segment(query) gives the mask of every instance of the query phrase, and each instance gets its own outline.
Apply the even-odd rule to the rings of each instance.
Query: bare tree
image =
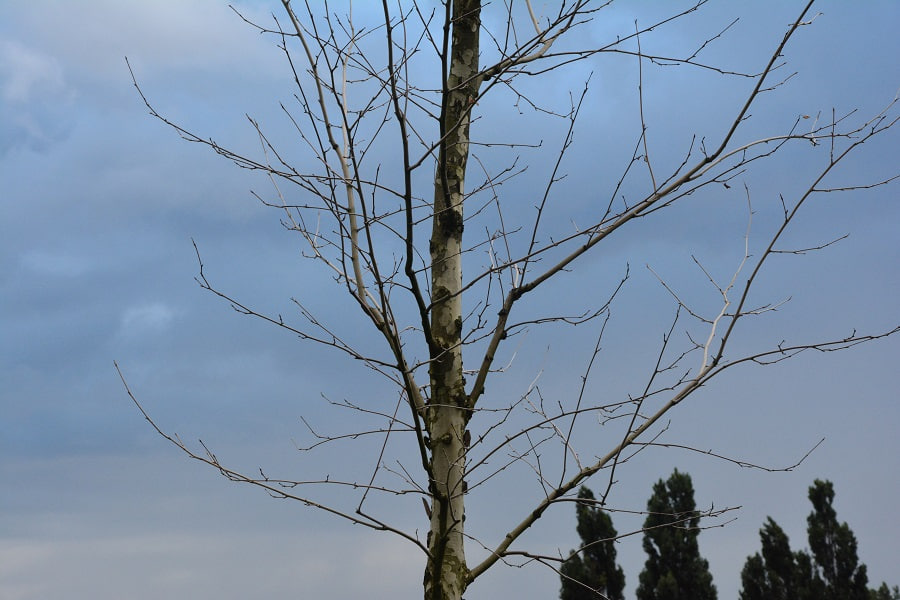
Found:
[[[240,167],[261,172],[270,179],[273,191],[256,197],[281,213],[283,224],[303,241],[305,256],[329,271],[382,342],[359,348],[342,324],[323,322],[296,299],[296,319],[261,313],[211,282],[198,253],[200,285],[231,304],[237,312],[262,319],[311,343],[335,349],[396,385],[396,399],[330,403],[370,421],[371,427],[325,433],[305,418],[312,442],[300,450],[317,452],[346,440],[376,439],[377,461],[365,479],[328,475],[300,480],[241,472],[221,463],[210,448],[195,449],[160,428],[128,389],[128,394],[155,429],[187,454],[214,467],[226,476],[369,528],[398,535],[423,551],[425,599],[459,599],[473,582],[498,562],[537,561],[557,571],[564,557],[558,550],[522,547],[522,535],[552,507],[574,501],[573,493],[588,479],[603,472],[599,503],[604,506],[625,460],[648,445],[661,445],[666,415],[702,387],[738,365],[777,363],[809,350],[831,352],[897,333],[891,330],[777,344],[742,354],[729,354],[740,324],[775,310],[781,304],[750,297],[761,272],[777,255],[799,255],[826,247],[837,239],[795,249],[784,241],[811,197],[889,184],[897,174],[858,185],[830,186],[826,181],[851,153],[897,124],[895,100],[877,115],[796,115],[783,131],[755,139],[745,138],[752,107],[787,81],[782,57],[795,33],[816,18],[809,1],[776,46],[760,57],[757,72],[744,72],[707,60],[710,50],[731,25],[699,42],[693,54],[667,55],[645,51],[650,34],[682,22],[707,3],[700,0],[654,23],[640,24],[602,43],[586,46],[579,31],[604,18],[608,2],[558,0],[538,7],[529,0],[483,4],[478,0],[382,3],[378,22],[360,24],[349,6],[282,1],[283,12],[268,25],[240,18],[278,41],[295,86],[292,102],[280,105],[297,141],[291,149],[275,142],[262,123],[249,119],[261,142],[258,153],[228,149],[157,112],[138,86],[149,111],[189,141],[203,144]],[[619,398],[591,392],[590,383],[614,300],[631,275],[628,268],[572,315],[561,300],[528,301],[582,266],[582,258],[621,236],[643,236],[665,210],[707,193],[738,195],[747,202],[747,233],[732,275],[722,282],[696,260],[718,302],[714,310],[693,305],[679,288],[660,275],[661,291],[671,295],[674,316],[648,366],[647,377]],[[561,190],[583,103],[591,101],[591,78],[574,90],[564,111],[537,95],[533,84],[612,54],[629,57],[638,73],[635,134],[616,180],[596,182],[576,199]],[[642,82],[650,69],[693,69],[731,80],[744,94],[716,135],[651,143]],[[593,352],[588,353],[578,394],[547,402],[533,383],[517,398],[488,398],[488,383],[501,375],[515,354],[514,339],[525,331],[598,323]],[[803,175],[804,186],[777,199],[783,216],[754,254],[751,250],[749,175],[793,145],[808,149],[820,163]],[[531,470],[543,491],[498,540],[464,529],[467,493],[483,486],[502,490],[507,475],[521,465]],[[555,151],[529,123],[488,141],[470,136],[496,110],[517,111],[517,118],[560,123]],[[427,535],[378,515],[379,495],[425,504]],[[528,175],[522,157],[541,157],[525,196],[505,197],[513,181]],[[605,450],[579,449],[601,423]],[[481,558],[470,563],[465,547],[475,543]],[[343,504],[321,490],[342,489]]]

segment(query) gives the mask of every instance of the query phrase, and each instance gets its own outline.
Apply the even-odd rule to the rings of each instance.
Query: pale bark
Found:
[[[424,580],[426,599],[455,600],[461,598],[468,579],[464,548],[465,432],[471,413],[468,408],[462,360],[462,271],[461,258],[463,223],[464,186],[469,149],[469,113],[477,98],[480,19],[480,0],[462,0],[452,3],[452,14],[445,26],[451,27],[449,60],[445,62],[445,78],[442,104],[440,148],[435,178],[433,229],[430,247],[432,286],[430,389],[431,393],[426,414],[426,425],[431,441],[431,471],[434,478],[429,482],[432,505],[428,548],[430,554]]]

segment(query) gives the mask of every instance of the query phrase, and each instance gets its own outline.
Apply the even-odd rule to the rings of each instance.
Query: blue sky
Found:
[[[329,276],[300,256],[301,246],[249,192],[269,193],[268,183],[179,138],[148,114],[131,84],[125,55],[157,110],[217,142],[255,153],[259,144],[244,115],[250,113],[286,143],[293,143],[277,103],[290,100],[292,81],[273,39],[258,35],[222,3],[209,0],[40,2],[0,4],[0,383],[0,597],[12,600],[39,598],[240,598],[280,595],[307,597],[417,597],[423,559],[412,546],[228,482],[165,444],[132,407],[112,365],[118,360],[134,392],[165,429],[208,444],[224,462],[302,479],[343,467],[354,458],[350,444],[331,454],[299,455],[293,442],[307,436],[300,415],[328,430],[346,423],[323,399],[393,398],[387,388],[358,365],[238,314],[196,285],[195,239],[212,282],[260,310],[290,314],[294,296],[365,343],[370,338]],[[772,467],[791,465],[823,437],[823,444],[793,473],[765,473],[674,450],[649,449],[622,469],[610,504],[621,509],[642,509],[654,481],[678,468],[692,474],[700,507],[740,506],[729,523],[700,535],[721,598],[736,598],[742,561],[759,548],[757,532],[768,514],[783,526],[797,549],[805,546],[806,489],[816,477],[835,482],[837,515],[854,529],[872,584],[895,579],[900,453],[897,361],[900,339],[894,338],[835,354],[807,354],[773,367],[740,369],[716,381],[675,411],[664,438]],[[747,206],[739,188],[727,196],[699,198],[647,222],[579,263],[552,293],[536,296],[529,311],[560,304],[572,307],[612,290],[627,261],[633,277],[615,306],[594,394],[609,398],[638,388],[675,308],[646,263],[701,307],[715,307],[716,296],[690,258],[696,255],[718,278],[728,276],[742,256]],[[750,351],[789,340],[834,338],[895,327],[899,289],[896,185],[865,192],[822,195],[808,208],[790,242],[809,246],[849,233],[850,238],[819,253],[778,260],[760,283],[759,299],[792,301],[741,330],[735,351]],[[746,140],[784,131],[799,115],[859,110],[861,119],[888,105],[900,84],[899,5],[886,1],[861,4],[825,2],[786,50],[784,72],[799,74],[763,98],[746,129]],[[542,101],[558,107],[592,70],[592,83],[561,192],[567,199],[549,223],[562,229],[591,210],[591,191],[611,186],[630,154],[638,130],[635,61],[606,55],[524,87]],[[734,112],[747,80],[720,79],[679,67],[644,73],[649,142],[661,164],[680,159],[693,131],[714,138]],[[707,59],[738,69],[759,69],[801,7],[796,2],[719,3],[646,38],[646,48],[676,51],[742,17]],[[498,403],[521,394],[538,373],[545,398],[568,400],[576,390],[598,328],[538,328],[521,337],[511,370],[490,387]],[[778,220],[778,193],[794,193],[823,158],[823,149],[802,148],[742,176],[753,197],[755,247]],[[485,493],[471,495],[467,530],[494,544],[540,494],[532,476],[521,470]],[[521,597],[557,597],[558,577],[533,564],[523,569],[497,567],[468,591],[466,598],[490,598],[511,590]],[[898,137],[895,132],[868,143],[833,179],[834,186],[874,181],[897,173]],[[580,39],[610,40],[667,9],[669,3],[620,3],[601,13]],[[547,553],[575,547],[574,511],[558,508],[523,540]],[[524,129],[507,96],[498,96],[472,130],[477,139],[510,139]],[[522,151],[531,171],[504,189],[504,202],[532,205],[535,182],[547,173],[545,153]],[[621,541],[619,553],[632,592],[644,558],[638,536]],[[542,119],[530,133],[556,148],[562,134],[559,123]],[[390,518],[423,527],[421,508],[381,506]],[[265,23],[275,3],[240,2],[241,11]],[[357,2],[355,17],[364,23],[367,5]],[[620,532],[635,524],[616,515]]]

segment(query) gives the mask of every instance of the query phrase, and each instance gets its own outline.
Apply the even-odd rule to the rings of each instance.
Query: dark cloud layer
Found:
[[[197,285],[196,240],[211,280],[256,308],[295,319],[294,296],[363,345],[374,339],[346,314],[354,308],[327,274],[299,256],[303,246],[248,191],[269,194],[269,184],[188,143],[150,117],[135,92],[123,58],[127,55],[146,94],[167,114],[206,136],[255,152],[259,143],[244,114],[256,116],[277,140],[292,141],[278,101],[290,102],[290,79],[272,39],[259,36],[220,2],[56,2],[0,3],[0,479],[0,595],[4,598],[237,598],[284,594],[335,598],[416,596],[421,558],[401,544],[229,484],[165,446],[130,404],[112,365],[117,359],[135,392],[166,428],[191,441],[201,438],[222,455],[251,470],[261,465],[300,477],[339,466],[352,455],[298,457],[293,440],[308,436],[300,415],[333,432],[347,426],[322,397],[394,401],[389,388],[338,354],[239,315]],[[816,476],[836,482],[838,515],[853,527],[872,580],[893,579],[898,542],[884,523],[898,493],[897,339],[838,355],[808,356],[766,370],[747,368],[714,385],[674,416],[670,438],[773,466],[789,465],[824,436],[827,440],[796,473],[764,474],[673,452],[649,452],[634,460],[616,502],[624,508],[642,507],[653,481],[677,466],[693,473],[700,505],[743,506],[737,522],[701,536],[722,598],[736,596],[743,559],[758,549],[757,528],[771,514],[800,546],[807,511],[805,489]],[[640,237],[613,239],[602,255],[586,257],[566,283],[565,306],[576,312],[631,264],[633,279],[616,305],[596,394],[626,394],[646,374],[648,357],[674,311],[647,264],[703,307],[718,302],[691,256],[725,279],[741,260],[748,208],[740,185],[646,219]],[[819,254],[777,262],[766,276],[759,301],[793,300],[758,329],[745,331],[739,349],[769,347],[783,339],[819,339],[893,327],[900,284],[895,226],[900,216],[895,187],[862,194],[820,196],[791,242],[803,247],[850,233],[850,239]],[[826,2],[789,49],[782,73],[799,75],[765,97],[747,127],[756,137],[782,131],[801,115],[850,111],[871,115],[892,100],[899,82],[896,2],[859,5]],[[549,225],[562,228],[597,211],[595,188],[617,178],[636,141],[635,59],[603,55],[594,63],[523,85],[550,105],[567,107],[572,78],[594,71],[588,103],[560,191],[571,200]],[[715,137],[748,87],[674,67],[647,77],[648,136],[663,163],[680,161],[693,131]],[[523,393],[540,368],[544,393],[562,396],[576,388],[596,331],[559,328],[547,339],[528,333],[510,373],[490,390],[499,396]],[[757,70],[800,6],[765,1],[754,5],[708,58],[736,69]],[[791,151],[747,182],[755,211],[751,247],[755,253],[779,217],[778,192],[798,189],[802,170],[827,156],[824,146],[812,154]],[[473,587],[468,597],[556,595],[558,580],[545,569],[501,569]],[[736,4],[717,1],[692,21],[648,35],[645,43],[663,52],[715,34],[733,20]],[[831,185],[858,184],[896,172],[897,136],[875,140]],[[668,3],[621,4],[582,30],[582,35],[602,40],[671,9]],[[473,130],[484,139],[532,134],[554,148],[561,142],[558,119],[523,133],[516,112],[499,102],[497,119],[482,118]],[[473,502],[466,526],[499,539],[512,513],[484,496]],[[574,516],[559,510],[537,527],[531,537],[566,552],[574,543]],[[625,541],[620,551],[632,590],[643,559],[639,543]],[[533,179],[504,186],[505,197],[532,206]],[[513,480],[507,494],[523,511],[535,486],[525,478]],[[276,7],[248,0],[237,7],[262,22]],[[540,152],[521,151],[536,177],[550,170]],[[534,312],[560,302],[559,293],[535,297]],[[402,503],[393,516],[407,520],[414,509]]]

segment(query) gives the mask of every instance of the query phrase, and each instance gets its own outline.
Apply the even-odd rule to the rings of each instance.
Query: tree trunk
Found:
[[[464,553],[465,431],[471,413],[467,404],[462,358],[462,276],[461,261],[464,185],[469,148],[469,113],[478,95],[478,74],[480,19],[480,0],[456,0],[448,11],[453,11],[444,28],[453,27],[443,98],[440,132],[442,136],[435,179],[433,229],[430,248],[432,284],[430,395],[426,415],[426,426],[431,438],[432,506],[428,546],[430,554],[426,568],[424,584],[426,600],[460,600],[468,582],[468,570]]]

